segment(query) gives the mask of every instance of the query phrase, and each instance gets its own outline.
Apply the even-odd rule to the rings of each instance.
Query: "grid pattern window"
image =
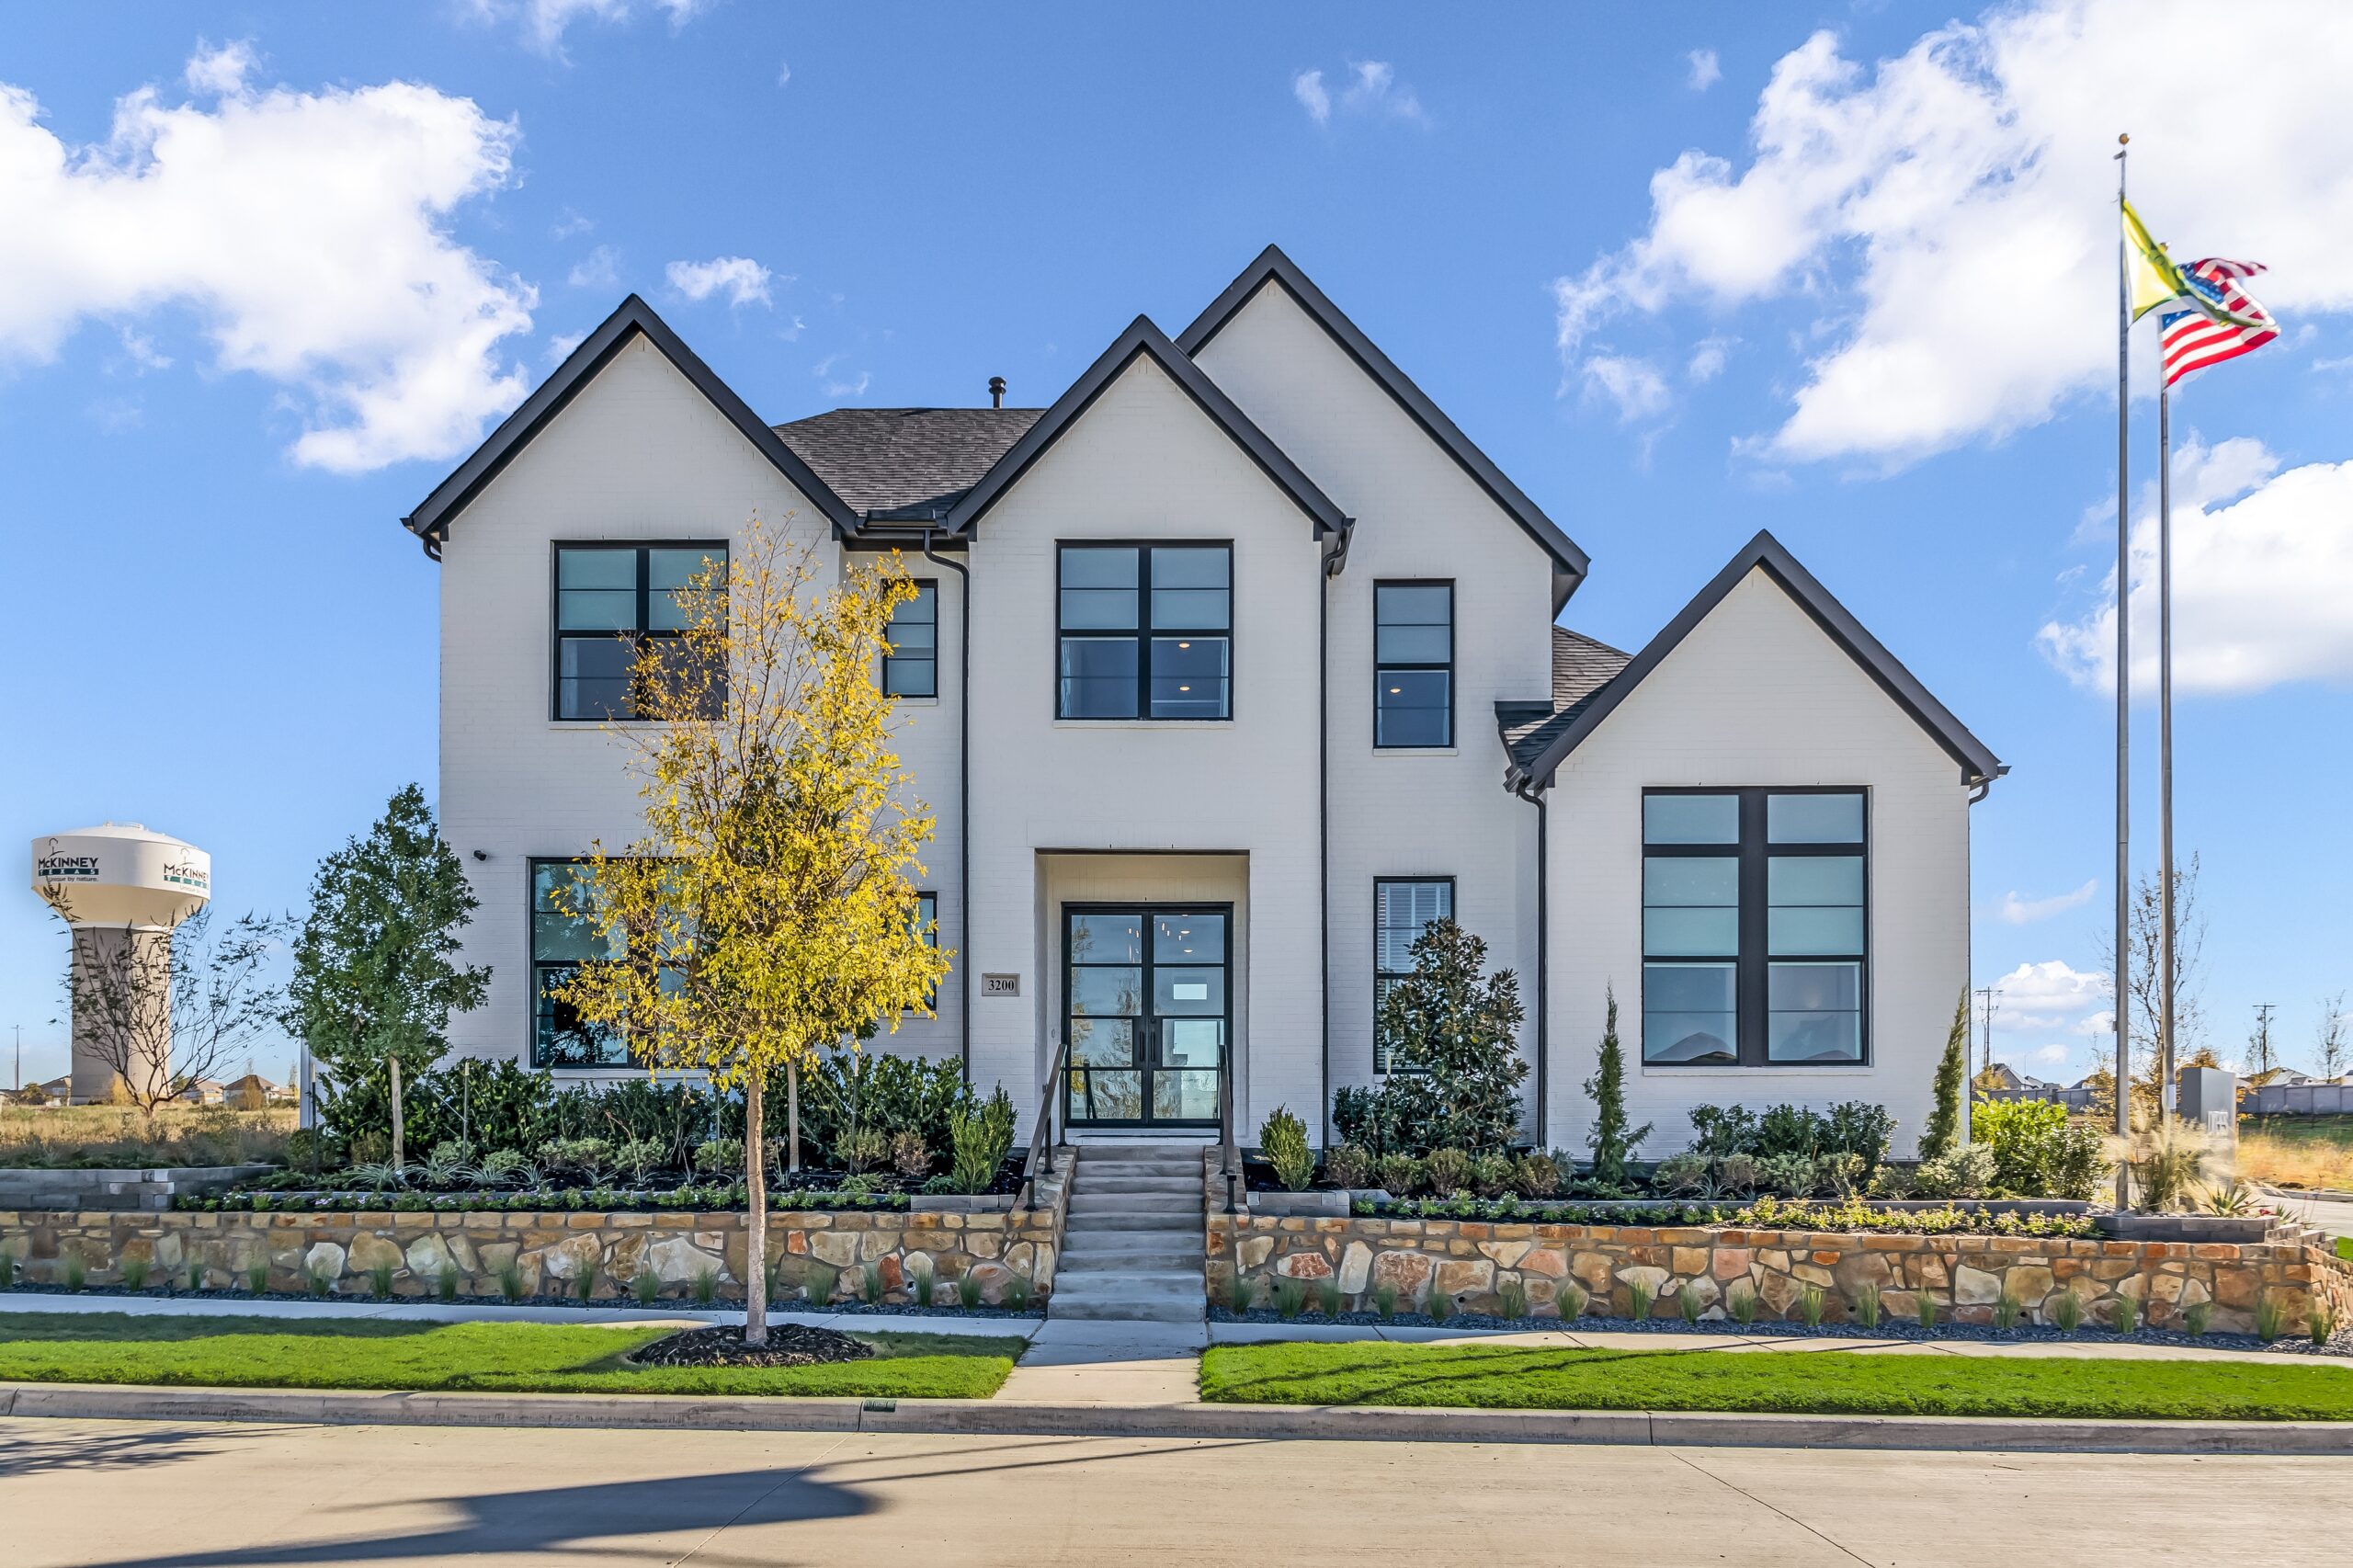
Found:
[[[920,579],[915,585],[915,597],[895,607],[885,636],[891,646],[881,662],[881,687],[887,695],[915,698],[935,698],[938,694],[938,608],[937,582]]]
[[[915,926],[917,934],[926,945],[935,949],[938,947],[938,896],[935,892],[921,892],[916,894]],[[937,1009],[938,997],[936,986],[926,996],[924,1005],[926,1009]]]
[[[630,1061],[624,1043],[616,1032],[583,1019],[574,1008],[551,994],[574,974],[582,963],[619,956],[590,921],[572,912],[585,908],[593,898],[593,873],[585,861],[536,860],[531,863],[531,909],[530,926],[533,1016],[531,1062],[537,1068],[591,1068],[626,1066]]]
[[[625,721],[637,717],[636,669],[642,652],[682,652],[695,583],[710,561],[723,574],[728,552],[724,542],[670,545],[558,545],[555,550],[554,718],[568,721]],[[723,703],[723,692],[713,686],[711,707]]]
[[[1391,582],[1375,584],[1375,745],[1381,748],[1447,747],[1454,744],[1453,615],[1454,586],[1451,582]]]
[[[1866,801],[1860,790],[1651,791],[1643,799],[1643,1060],[1649,1064],[1763,1066],[1854,1063],[1865,1061],[1868,951]]]
[[[1413,880],[1380,880],[1375,882],[1374,984],[1375,1045],[1374,1072],[1387,1074],[1392,1067],[1390,1045],[1380,1037],[1376,1020],[1392,984],[1414,971],[1412,947],[1432,923],[1454,916],[1454,883],[1451,878]]]
[[[1058,669],[1056,717],[1067,720],[1224,720],[1231,717],[1232,549],[1226,545],[1062,545],[1058,561]]]

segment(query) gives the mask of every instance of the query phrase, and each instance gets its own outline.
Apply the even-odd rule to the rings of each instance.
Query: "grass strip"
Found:
[[[2339,1237],[2335,1239],[2335,1249],[2337,1256],[2353,1262],[2353,1237]]]
[[[622,1392],[920,1398],[987,1398],[1001,1386],[1023,1344],[1015,1338],[875,1332],[852,1335],[878,1350],[870,1360],[790,1368],[630,1368],[620,1358],[672,1331],[662,1327],[506,1323],[414,1324],[372,1320],[295,1321],[246,1317],[153,1317],[120,1314],[0,1313],[0,1381],[433,1392]]]
[[[2052,1358],[1967,1358],[1949,1355],[1824,1351],[1626,1350],[1569,1347],[1271,1343],[1212,1346],[1203,1357],[1201,1397],[1210,1402],[1537,1409],[1645,1410],[2153,1419],[2353,1420],[2353,1368],[2309,1363]]]

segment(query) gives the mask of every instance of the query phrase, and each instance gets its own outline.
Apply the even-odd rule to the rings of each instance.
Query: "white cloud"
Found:
[[[554,60],[565,61],[564,42],[569,28],[584,19],[608,24],[627,23],[640,10],[629,0],[463,0],[462,9],[472,19],[485,24],[515,24],[530,48]],[[674,34],[709,7],[710,0],[654,0],[651,8],[666,16]]]
[[[1624,312],[1654,313],[1688,300],[1722,309],[1790,299],[1813,314],[1820,345],[1804,366],[1784,421],[1748,449],[1776,461],[1860,457],[1889,465],[2039,423],[2066,403],[2113,384],[2115,134],[2132,131],[2134,201],[2186,255],[2225,254],[2269,263],[2266,302],[2282,315],[2352,309],[2353,118],[2341,112],[2344,60],[2353,53],[2353,8],[2330,0],[2279,0],[2256,26],[2219,29],[2194,0],[2041,0],[2005,6],[1927,34],[1900,56],[1869,64],[1847,58],[1835,33],[1820,31],[1778,62],[1758,100],[1746,164],[1692,149],[1653,175],[1648,232],[1555,285],[1557,347],[1573,375],[1593,328]]]
[[[551,364],[559,364],[572,354],[585,339],[587,335],[584,332],[555,335],[549,342],[546,357]]]
[[[408,82],[376,86],[229,93],[209,107],[166,105],[151,86],[119,99],[104,144],[70,146],[44,125],[31,93],[0,83],[0,360],[51,361],[80,324],[95,318],[120,326],[163,312],[188,312],[212,343],[218,369],[253,372],[283,387],[304,428],[290,449],[295,462],[345,472],[410,459],[449,457],[473,445],[485,420],[514,405],[527,387],[500,352],[501,340],[529,331],[535,290],[449,236],[448,219],[461,203],[507,184],[517,130],[488,117],[474,102]],[[196,76],[225,81],[228,67],[190,67]]]
[[[1687,365],[1686,371],[1688,378],[1695,383],[1702,383],[1711,380],[1721,373],[1727,362],[1729,352],[1738,340],[1727,336],[1711,335],[1696,345]]]
[[[1717,51],[1711,49],[1700,49],[1690,51],[1687,58],[1688,66],[1688,85],[1692,91],[1704,92],[1721,81],[1722,74]]]
[[[1664,379],[1655,367],[1641,358],[1610,355],[1597,355],[1586,359],[1583,371],[1587,397],[1604,397],[1616,406],[1621,423],[1632,423],[1660,415],[1672,401]]]
[[[2040,1065],[2058,1065],[2065,1063],[2073,1053],[2065,1044],[2052,1043],[2034,1049],[2030,1059]]]
[[[1328,124],[1336,108],[1343,112],[1397,119],[1427,127],[1431,123],[1429,115],[1410,88],[1398,85],[1392,63],[1378,61],[1348,61],[1349,81],[1336,98],[1321,69],[1300,72],[1292,79],[1292,93],[1313,121],[1319,125]]]
[[[780,88],[788,85],[793,77],[789,62],[780,61],[779,68],[777,85]]]
[[[571,287],[608,290],[618,286],[620,279],[618,252],[611,245],[598,245],[570,269],[566,280]]]
[[[772,307],[770,286],[775,277],[768,268],[745,256],[722,256],[701,262],[672,261],[665,270],[671,287],[690,301],[699,302],[723,290],[733,309],[755,303]]]
[[[1992,983],[1997,997],[1994,1026],[1996,1032],[2044,1032],[2061,1028],[2090,1009],[2100,1009],[2103,1017],[2111,984],[2106,976],[2075,970],[2063,960],[2023,963]],[[2075,1032],[2083,1032],[2078,1022]]]
[[[119,338],[126,356],[140,374],[168,369],[174,362],[173,358],[162,354],[155,347],[151,338],[125,326],[119,329]]]
[[[805,321],[801,315],[795,314],[790,319],[790,325],[779,330],[778,335],[785,341],[796,341],[805,329]]]
[[[2207,447],[2194,434],[2175,451],[2173,528],[2175,679],[2177,689],[2193,692],[2249,692],[2296,680],[2353,681],[2353,462],[2309,464],[2281,472],[2279,459],[2258,440],[2239,437]],[[2080,687],[2114,690],[2115,576],[2111,566],[2087,608],[2075,619],[2055,619],[2042,626],[2036,641],[2046,657]],[[2156,689],[2156,521],[2152,502],[2138,513],[2132,528],[2134,684],[2143,693]]]
[[[1329,122],[1332,108],[1331,97],[1324,84],[1321,69],[1298,73],[1292,79],[1293,95],[1314,122],[1320,125]]]
[[[593,231],[596,222],[566,206],[556,223],[551,226],[551,232],[556,239],[566,239]]]
[[[196,51],[185,65],[184,78],[190,92],[213,96],[233,96],[244,90],[245,78],[256,65],[256,55],[250,40],[233,40],[217,47],[200,39]]]
[[[2097,891],[2097,881],[2093,880],[2070,892],[2040,899],[2022,898],[2015,890],[2005,894],[1999,911],[2001,918],[2007,923],[2017,925],[2034,923],[2088,903]]]

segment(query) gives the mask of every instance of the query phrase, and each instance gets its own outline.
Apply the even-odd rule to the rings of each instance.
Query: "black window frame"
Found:
[[[607,1072],[628,1069],[633,1064],[626,1044],[616,1031],[604,1030],[600,1049],[608,1047],[619,1053],[614,1059],[592,1061],[553,1060],[543,1047],[541,1015],[547,987],[546,971],[559,970],[574,972],[580,965],[577,960],[543,960],[540,957],[538,890],[541,869],[550,867],[575,867],[592,863],[587,857],[574,856],[529,857],[525,887],[527,969],[531,982],[526,999],[529,1040],[528,1059],[533,1070],[555,1072]]]
[[[936,891],[919,890],[915,895],[919,934],[930,948],[937,951],[939,946],[938,910],[938,896]],[[935,984],[926,994],[923,1005],[924,1010],[936,1011],[938,1000],[938,988]]]
[[[902,613],[928,597],[931,610],[932,647],[923,653],[901,653],[893,648],[881,655],[877,676],[880,688],[885,695],[919,700],[937,699],[938,695],[939,608],[938,580],[935,578],[911,578],[918,596],[894,608],[890,626],[896,627]],[[930,672],[929,689],[918,692],[892,691],[892,675],[894,668],[917,665],[927,666]],[[890,627],[886,627],[885,638],[888,642]]]
[[[1456,579],[1419,578],[1376,579],[1373,585],[1372,626],[1373,704],[1372,738],[1375,751],[1442,751],[1455,748],[1458,733],[1458,683],[1456,676],[1458,595]],[[1443,588],[1447,596],[1447,657],[1443,663],[1384,661],[1380,657],[1381,590],[1388,588]],[[1393,743],[1381,740],[1382,684],[1386,671],[1420,673],[1441,671],[1447,677],[1446,733],[1443,740],[1434,743]]]
[[[677,640],[684,634],[676,630],[650,630],[650,551],[697,551],[702,558],[733,566],[729,542],[724,540],[562,540],[551,541],[550,556],[549,632],[550,720],[557,723],[592,725],[652,722],[629,714],[568,714],[563,711],[563,648],[567,642],[627,639],[631,642],[633,666],[638,647],[649,640]],[[635,552],[634,624],[627,629],[566,631],[562,624],[563,562],[565,551]]]
[[[1056,540],[1054,570],[1055,606],[1051,703],[1055,722],[1074,723],[1231,723],[1236,708],[1236,586],[1232,540],[1154,539],[1074,539]],[[1227,611],[1224,628],[1159,627],[1153,622],[1152,556],[1158,550],[1219,550],[1225,555]],[[1182,715],[1155,716],[1151,710],[1152,646],[1155,638],[1187,638],[1221,640],[1226,646],[1223,711],[1213,716]],[[1132,629],[1067,628],[1063,624],[1065,557],[1072,551],[1134,551],[1137,554],[1136,621]],[[1094,641],[1131,640],[1136,645],[1136,685],[1134,712],[1122,715],[1074,715],[1063,711],[1062,647],[1072,638]]]
[[[1733,797],[1737,804],[1738,838],[1735,844],[1651,844],[1645,821],[1639,827],[1638,861],[1654,858],[1736,858],[1738,951],[1732,957],[1734,971],[1734,1059],[1687,1061],[1652,1060],[1647,1054],[1649,971],[1655,965],[1722,964],[1722,956],[1674,955],[1653,959],[1640,912],[1648,908],[1642,876],[1638,875],[1638,938],[1643,985],[1637,1017],[1637,1059],[1645,1069],[1663,1071],[1746,1069],[1848,1072],[1875,1066],[1872,1033],[1872,814],[1870,788],[1858,785],[1690,786],[1644,788],[1641,797],[1699,796]],[[1778,858],[1855,858],[1861,860],[1861,950],[1854,953],[1788,955],[1777,960],[1769,949],[1769,862]],[[1769,1057],[1771,974],[1774,964],[1810,962],[1857,965],[1857,1056],[1840,1061],[1773,1061]],[[1835,795],[1858,798],[1861,825],[1859,842],[1773,844],[1769,839],[1767,815],[1771,796]]]
[[[1383,890],[1388,887],[1442,885],[1446,890],[1446,911],[1423,925],[1425,929],[1437,919],[1453,919],[1458,906],[1457,879],[1452,874],[1381,876],[1374,879],[1371,912],[1372,950],[1372,1003],[1374,1026],[1371,1031],[1372,1070],[1376,1075],[1425,1071],[1419,1068],[1392,1066],[1385,1058],[1377,1023],[1384,994],[1385,983],[1409,976],[1413,970],[1386,970],[1381,967],[1382,927],[1381,914]]]

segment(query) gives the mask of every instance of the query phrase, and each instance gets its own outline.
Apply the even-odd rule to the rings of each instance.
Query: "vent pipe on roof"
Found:
[[[1004,397],[1007,389],[1006,379],[1001,376],[994,376],[989,380],[988,388],[992,400],[992,408],[1002,408]]]

